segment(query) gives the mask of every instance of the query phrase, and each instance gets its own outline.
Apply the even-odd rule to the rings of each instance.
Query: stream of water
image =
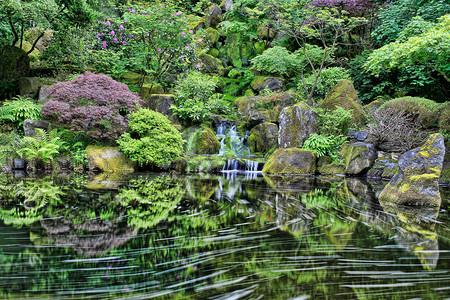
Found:
[[[135,174],[124,178],[116,174],[82,175],[75,174],[43,177],[17,177],[0,174],[0,298],[115,299],[399,299],[448,299],[450,292],[450,219],[448,211],[450,190],[442,190],[443,205],[439,208],[383,207],[378,204],[377,195],[385,183],[365,181],[353,178],[335,179],[316,177],[283,177],[224,173],[218,176],[204,175]]]

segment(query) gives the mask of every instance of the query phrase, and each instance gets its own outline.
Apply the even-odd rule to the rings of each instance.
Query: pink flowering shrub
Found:
[[[137,109],[137,107],[142,106],[143,102],[137,94],[131,92],[126,85],[118,82],[103,74],[96,74],[89,72],[85,72],[84,74],[76,77],[73,81],[67,82],[60,82],[48,88],[48,97],[51,99],[44,104],[41,112],[44,119],[66,125],[71,130],[75,132],[82,131],[93,139],[104,142],[116,140],[123,133],[127,130],[128,115]]]

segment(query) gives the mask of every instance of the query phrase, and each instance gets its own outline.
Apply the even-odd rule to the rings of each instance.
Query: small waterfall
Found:
[[[228,155],[232,155],[236,157],[250,157],[251,155],[249,148],[244,144],[245,140],[245,137],[240,137],[238,131],[237,133],[236,125],[228,125],[225,123],[220,123],[217,129],[217,137],[221,143],[221,148],[219,152],[219,156]]]

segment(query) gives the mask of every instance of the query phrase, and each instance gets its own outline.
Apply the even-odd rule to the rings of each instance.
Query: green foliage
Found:
[[[4,133],[0,134],[0,165],[7,163],[10,160],[14,158],[23,157],[20,151],[24,146],[24,140],[20,135],[15,132],[12,132],[7,134]]]
[[[327,136],[333,136],[346,135],[351,125],[352,115],[350,111],[338,106],[333,110],[327,110],[320,108],[315,108],[316,113],[317,111],[318,116],[319,134]]]
[[[339,152],[342,146],[346,140],[346,137],[342,135],[338,135],[334,136],[330,135],[323,135],[314,133],[309,136],[307,140],[303,143],[302,149],[306,150],[315,151],[318,157],[327,155],[331,157],[333,161],[339,161],[340,159]]]
[[[350,79],[350,72],[344,68],[338,67],[324,68],[318,77],[316,85],[313,96],[316,100],[325,98],[329,91],[335,86],[343,79]],[[313,73],[305,78],[305,83],[308,91],[313,88],[316,78]],[[301,82],[297,87],[300,93],[303,97],[307,97],[306,91],[304,88],[304,84]]]
[[[124,59],[123,52],[119,51],[103,50],[101,51],[92,51],[90,58],[92,65],[96,70],[99,73],[107,74],[116,79],[120,78],[121,75],[126,72],[126,60]]]
[[[218,78],[216,77],[201,73],[197,71],[190,71],[185,77],[181,76],[175,88],[175,104],[171,108],[175,115],[186,121],[201,122],[208,119],[213,114],[232,114],[232,103],[222,97],[222,95],[214,93],[218,85]]]
[[[157,112],[146,109],[141,109],[130,114],[129,128],[129,132],[124,133],[117,141],[120,149],[130,160],[139,164],[140,166],[147,165],[159,167],[163,167],[171,163],[182,154],[184,141],[182,139],[181,135],[171,124],[167,117]]]
[[[261,109],[267,109],[271,110],[278,106],[283,99],[283,93],[275,92],[267,89],[260,92],[260,97],[257,98],[256,103],[256,108]]]
[[[16,96],[10,101],[5,102],[1,108],[0,106],[0,121],[7,121],[11,122],[15,125],[21,130],[23,125],[23,123],[26,119],[39,120],[42,118],[41,113],[42,105],[36,104],[34,100],[30,98],[26,97]]]
[[[393,99],[383,104],[379,109],[386,109],[388,108],[398,112],[403,111],[411,116],[412,121],[417,121],[424,128],[436,127],[439,119],[439,113],[441,106],[441,104],[435,102],[435,101],[423,98],[413,97],[402,97],[400,98]]]
[[[44,130],[36,127],[36,135],[33,137],[24,137],[24,146],[18,152],[25,158],[31,160],[32,164],[36,167],[36,163],[43,162],[47,164],[52,163],[55,157],[59,155],[61,150],[64,148],[65,144],[60,138],[56,130],[53,130],[48,133]]]
[[[401,34],[405,27],[409,26],[415,16],[419,16],[429,22],[435,22],[440,17],[446,14],[450,13],[450,3],[445,0],[401,0],[390,4],[384,9],[380,11],[379,18],[379,24],[375,29],[372,34],[377,43],[383,46],[396,40]]]
[[[285,48],[280,46],[276,46],[265,50],[262,54],[257,56],[251,60],[252,64],[252,69],[256,70],[264,74],[268,74],[285,76],[289,76],[294,74],[300,70],[300,63],[298,58],[296,54],[290,52]]]
[[[385,70],[388,71],[395,67],[400,68],[406,68],[419,65],[425,67],[426,74],[430,77],[437,75],[443,76],[446,81],[450,83],[450,62],[448,58],[450,55],[450,14],[439,18],[439,23],[432,26],[419,35],[409,37],[409,32],[405,34],[406,41],[402,40],[397,40],[382,47],[376,50],[369,56],[367,61],[364,65],[365,69],[376,75]]]

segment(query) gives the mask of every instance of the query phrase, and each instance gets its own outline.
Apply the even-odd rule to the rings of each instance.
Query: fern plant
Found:
[[[4,133],[0,134],[0,165],[5,164],[9,162],[14,158],[22,157],[20,150],[24,145],[24,141],[22,137],[15,132],[11,133],[7,134]]]
[[[327,135],[323,135],[314,133],[309,136],[307,140],[303,143],[302,149],[307,150],[315,151],[318,157],[327,155],[331,157],[333,161],[339,161],[340,159],[339,155],[339,151],[346,139],[346,137],[342,135],[333,136]]]
[[[33,99],[27,97],[17,96],[12,98],[12,101],[8,101],[4,103],[2,107],[0,107],[0,121],[8,121],[13,123],[20,128],[23,126],[23,123],[26,119],[39,120],[42,118],[41,113],[42,105],[36,104]]]

